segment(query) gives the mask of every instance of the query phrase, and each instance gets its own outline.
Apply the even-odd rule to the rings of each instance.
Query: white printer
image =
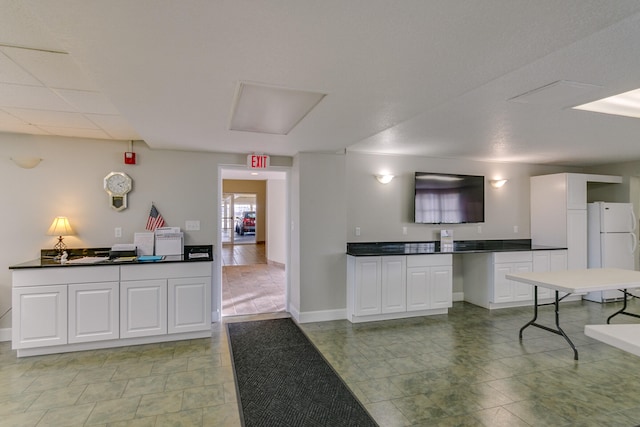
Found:
[[[155,255],[159,255],[163,256],[170,255],[183,255],[184,252],[183,247],[183,233],[181,232],[179,227],[160,227],[155,230]]]

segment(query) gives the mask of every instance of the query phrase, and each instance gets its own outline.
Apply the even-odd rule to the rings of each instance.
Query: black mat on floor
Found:
[[[272,320],[232,323],[227,324],[236,382],[244,425],[248,427],[261,426],[267,427],[282,426],[329,426],[333,427],[348,426],[378,426],[304,334],[290,318]]]

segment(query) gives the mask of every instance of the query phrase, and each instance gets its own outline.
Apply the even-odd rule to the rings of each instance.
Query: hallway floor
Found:
[[[222,317],[231,316],[283,312],[285,308],[285,291],[286,279],[284,266],[272,263],[267,263],[264,244],[250,245],[245,244],[241,245],[223,245],[222,252]]]
[[[563,303],[561,314],[564,328],[578,346],[580,361],[574,361],[572,352],[562,337],[537,329],[526,329],[522,343],[518,339],[518,329],[531,318],[531,308],[514,308],[490,311],[460,301],[445,315],[358,324],[352,324],[345,320],[305,324],[301,327],[382,427],[411,426],[613,426],[628,427],[640,424],[640,358],[588,338],[583,333],[585,324],[602,323],[621,303],[603,305],[587,302]],[[3,427],[54,426],[240,426],[236,394],[225,326],[219,323],[212,326],[212,338],[187,341],[32,357],[17,359],[8,342],[0,343],[0,423]],[[542,307],[540,322],[552,323],[553,307]],[[640,305],[637,299],[630,304],[632,312],[640,312]],[[640,319],[624,317],[617,322],[638,323]]]

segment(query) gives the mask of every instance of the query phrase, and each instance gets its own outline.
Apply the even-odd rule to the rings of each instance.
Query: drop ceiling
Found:
[[[299,152],[335,152],[352,151],[494,161],[574,165],[588,165],[640,159],[640,119],[575,110],[570,107],[640,87],[640,2],[633,0],[480,0],[472,2],[461,0],[327,0],[320,2],[294,0],[254,1],[60,0],[0,0],[0,131],[85,138],[145,141],[151,148],[293,156]],[[240,82],[327,94],[286,136],[230,130],[235,93]],[[529,102],[517,98],[528,93]]]

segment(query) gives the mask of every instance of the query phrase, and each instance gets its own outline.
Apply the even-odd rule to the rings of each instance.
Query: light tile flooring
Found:
[[[222,272],[222,316],[250,315],[281,312],[285,310],[285,266],[267,262],[264,243],[256,245],[224,245],[222,251],[222,259],[223,263]]]
[[[381,426],[632,426],[640,424],[640,358],[592,340],[583,334],[584,324],[603,322],[619,303],[604,306],[588,302],[563,303],[561,318],[567,332],[578,346],[581,360],[574,362],[572,353],[563,338],[538,329],[526,329],[522,343],[518,339],[518,329],[532,317],[530,307],[490,311],[465,303],[456,303],[447,315],[360,324],[338,321],[303,324],[302,328],[364,404]],[[24,358],[17,359],[8,342],[0,343],[0,426],[167,426],[240,426],[228,344],[224,325],[214,324],[211,339],[207,339]],[[552,307],[543,307],[540,321],[552,322]],[[614,322],[640,323],[640,319],[621,317]],[[640,304],[634,300],[632,310],[640,312]]]

